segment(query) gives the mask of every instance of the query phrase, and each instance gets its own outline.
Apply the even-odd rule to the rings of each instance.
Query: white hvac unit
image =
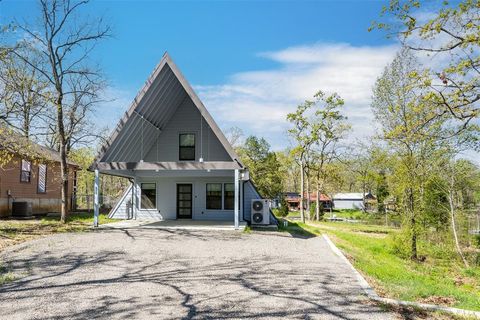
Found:
[[[263,199],[253,199],[251,203],[251,224],[254,225],[266,225],[270,224],[270,219],[269,200]]]

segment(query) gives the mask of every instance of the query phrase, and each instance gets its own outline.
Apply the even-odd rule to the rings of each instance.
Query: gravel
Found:
[[[2,252],[0,258],[19,279],[0,287],[0,319],[53,319],[57,318],[80,319],[106,318],[111,319],[233,319],[240,318],[263,319],[390,319],[394,317],[367,299],[348,266],[331,251],[322,237],[303,238],[293,237],[287,233],[267,232],[199,231],[148,229],[137,228],[108,230],[74,234],[59,234],[17,245]]]

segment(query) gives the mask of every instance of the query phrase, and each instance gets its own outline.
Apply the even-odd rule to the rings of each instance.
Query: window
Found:
[[[30,162],[26,160],[22,160],[21,165],[20,182],[25,182],[29,183],[31,180],[31,164]]]
[[[182,161],[188,161],[195,160],[195,134],[188,133],[190,134],[180,134],[179,137],[179,160]]]
[[[141,183],[141,209],[155,209],[156,207],[156,184],[154,183]]]
[[[234,208],[234,184],[232,183],[225,183],[224,186],[224,210],[233,210]]]
[[[47,172],[47,168],[46,164],[39,164],[38,169],[38,177],[37,192],[40,193],[46,193],[46,185],[47,181],[46,180]]]
[[[207,183],[206,188],[206,209],[221,210],[222,208],[222,184],[220,183]]]

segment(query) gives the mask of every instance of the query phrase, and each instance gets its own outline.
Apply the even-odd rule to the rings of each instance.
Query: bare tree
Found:
[[[38,76],[38,71],[23,60],[12,54],[6,54],[0,61],[0,85],[2,89],[0,95],[0,120],[19,131],[25,138],[30,138],[32,134],[35,135],[35,130],[43,127],[42,115],[46,107],[49,84]],[[42,63],[41,58],[36,50],[29,50],[24,53],[35,65]]]
[[[67,80],[67,85],[68,89],[72,94],[66,102],[65,100],[64,109],[65,115],[64,120],[66,148],[67,156],[74,146],[87,146],[93,143],[99,139],[103,139],[105,129],[97,129],[90,119],[96,105],[103,101],[99,96],[104,87],[104,83],[100,81],[95,82],[85,81],[85,77],[74,77]],[[57,133],[58,129],[57,122],[55,120],[56,116],[55,112],[50,112],[49,117],[51,120],[46,132],[46,141],[49,146],[54,149],[59,150],[60,146],[60,141]]]
[[[69,81],[87,83],[91,86],[82,86],[83,94],[88,95],[96,95],[92,91],[102,79],[98,69],[94,68],[89,60],[89,55],[99,41],[109,36],[110,32],[109,26],[105,25],[101,19],[90,20],[84,18],[78,14],[89,1],[85,0],[74,1],[64,0],[39,0],[41,15],[37,27],[24,23],[17,23],[17,28],[25,33],[29,37],[19,40],[19,48],[35,48],[40,51],[41,55],[45,60],[45,64],[35,64],[23,50],[14,49],[13,53],[37,71],[52,87],[51,102],[55,110],[58,142],[61,159],[62,185],[62,196],[61,221],[66,222],[68,195],[68,177],[67,158],[68,134],[65,124],[66,113],[68,104],[75,100],[75,95],[79,94],[78,89],[68,85]]]

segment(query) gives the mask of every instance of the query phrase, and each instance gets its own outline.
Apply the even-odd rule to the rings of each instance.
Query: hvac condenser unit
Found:
[[[254,225],[266,225],[270,224],[270,219],[269,200],[263,199],[253,199],[251,203],[251,224]]]

